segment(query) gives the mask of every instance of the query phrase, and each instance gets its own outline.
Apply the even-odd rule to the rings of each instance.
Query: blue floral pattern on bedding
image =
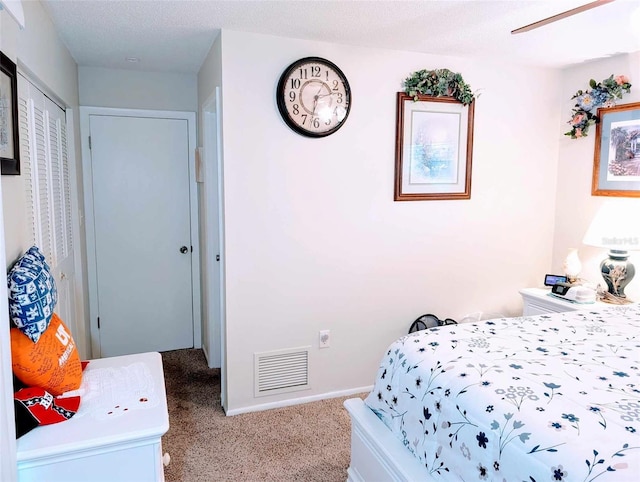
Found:
[[[557,481],[640,481],[640,305],[626,305],[591,311],[587,310],[529,317],[495,319],[476,323],[438,327],[404,336],[390,346],[380,365],[374,388],[364,401],[419,460],[429,474],[440,480],[526,482]]]

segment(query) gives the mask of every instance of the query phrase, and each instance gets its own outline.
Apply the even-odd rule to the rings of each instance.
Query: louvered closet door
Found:
[[[31,244],[38,244],[37,239],[38,234],[36,231],[37,224],[35,216],[35,188],[33,180],[34,176],[32,163],[31,136],[31,126],[33,106],[32,105],[33,101],[29,98],[30,83],[22,76],[18,74],[18,107],[20,150],[21,164],[21,174],[24,178],[24,182],[27,222],[29,230],[29,240]]]
[[[29,211],[28,216],[32,221],[31,229],[33,238],[30,240],[39,247],[44,254],[50,266],[54,264],[50,202],[49,173],[45,119],[45,95],[20,75],[18,77],[19,83],[18,87],[20,111],[19,115],[26,114],[26,120],[20,120],[21,138],[21,166],[25,177],[24,181],[27,206]]]
[[[48,98],[45,98],[45,124],[47,128],[47,146],[50,160],[49,165],[49,196],[52,223],[51,224],[52,244],[54,264],[52,268],[58,289],[58,302],[57,313],[64,320],[71,322],[75,305],[75,277],[71,212],[71,200],[65,112]]]
[[[75,266],[74,261],[70,171],[69,166],[65,112],[20,74],[18,80],[20,146],[21,152],[21,166],[24,180],[27,214],[32,244],[37,245],[45,255],[54,275],[58,292],[58,303],[55,310],[73,332],[76,326],[75,305]]]

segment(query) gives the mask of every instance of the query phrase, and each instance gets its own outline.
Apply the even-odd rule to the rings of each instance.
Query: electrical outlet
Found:
[[[330,345],[330,330],[321,330],[319,333],[319,347],[322,348],[328,348]]]

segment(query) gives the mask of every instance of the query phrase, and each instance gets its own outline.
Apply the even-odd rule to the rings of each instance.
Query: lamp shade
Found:
[[[607,248],[611,250],[621,251],[640,250],[640,200],[632,199],[608,199],[598,210],[584,236],[583,243],[587,245]]]

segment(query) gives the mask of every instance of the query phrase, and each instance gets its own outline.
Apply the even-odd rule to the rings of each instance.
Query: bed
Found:
[[[351,462],[348,472],[348,481],[418,480],[459,481],[635,481],[640,481],[640,305],[630,305],[517,318],[506,318],[433,328],[404,336],[392,343],[382,358],[373,389],[365,399],[349,399],[345,403],[352,422]]]

